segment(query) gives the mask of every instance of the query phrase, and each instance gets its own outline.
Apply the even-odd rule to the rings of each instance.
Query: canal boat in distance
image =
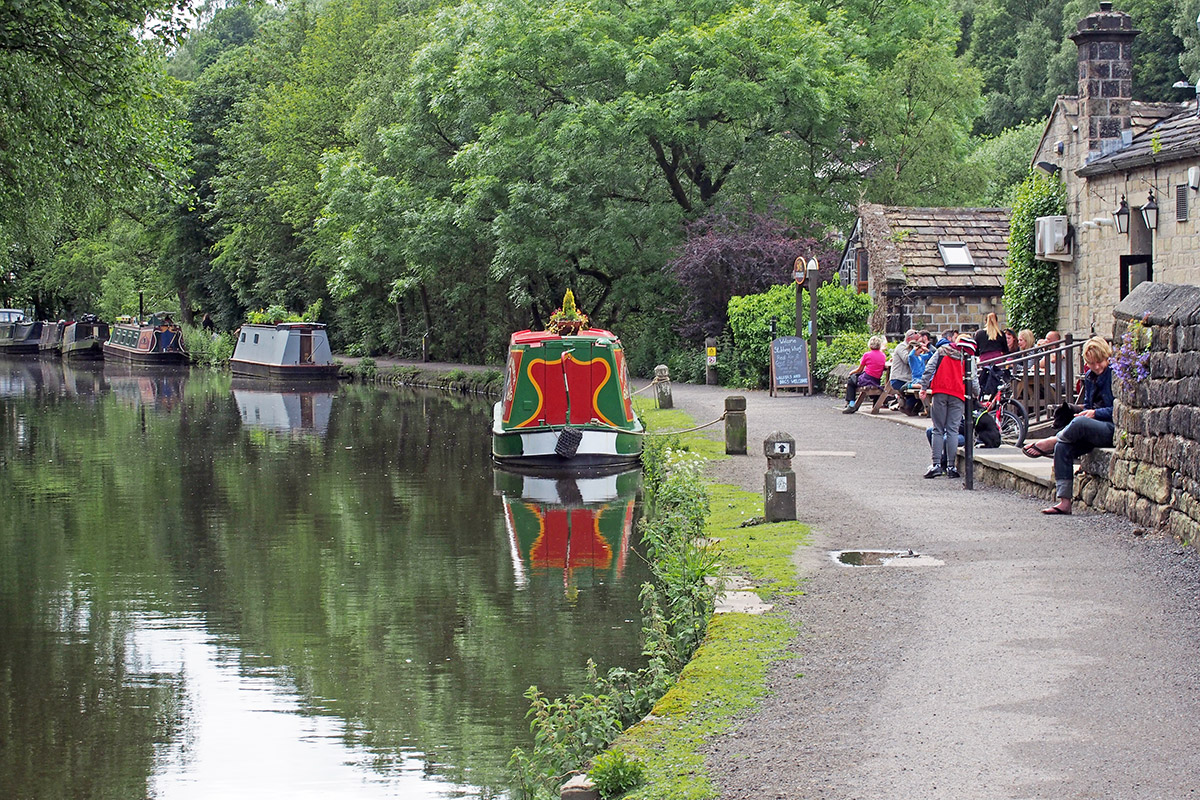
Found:
[[[38,348],[40,355],[45,356],[56,357],[60,354],[64,329],[67,323],[61,320],[43,322]]]
[[[309,322],[283,322],[271,324],[244,323],[238,334],[234,353],[229,362],[233,374],[276,381],[314,381],[334,379],[338,376],[339,366],[333,362],[332,354],[324,324]]]
[[[169,315],[164,313],[155,313],[145,323],[133,322],[118,322],[111,326],[109,339],[103,345],[104,360],[147,366],[181,364],[186,359],[182,346],[182,332]]]
[[[638,466],[642,450],[644,428],[634,412],[624,352],[617,336],[604,329],[586,328],[567,334],[526,330],[511,334],[503,393],[493,410],[493,460],[506,467],[538,472],[557,471],[589,473],[620,470]]]
[[[11,355],[34,355],[38,353],[39,343],[42,333],[43,323],[28,320],[23,311],[16,309],[0,309],[0,354]]]
[[[66,324],[62,334],[61,351],[63,358],[70,361],[96,360],[104,358],[103,344],[110,338],[109,324],[101,321],[94,314],[84,314],[78,320]]]

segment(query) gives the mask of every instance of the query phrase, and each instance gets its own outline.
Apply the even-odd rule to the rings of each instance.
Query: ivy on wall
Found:
[[[1008,244],[1008,265],[1004,293],[1004,301],[1008,325],[1015,330],[1029,328],[1039,337],[1057,326],[1058,315],[1058,265],[1035,259],[1035,231],[1037,217],[1066,214],[1066,187],[1058,177],[1045,175],[1031,170],[1016,192],[1011,214]]]

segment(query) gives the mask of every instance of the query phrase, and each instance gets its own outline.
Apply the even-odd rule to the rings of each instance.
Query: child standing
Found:
[[[965,376],[966,360],[977,352],[973,337],[963,334],[953,343],[939,347],[927,364],[921,380],[920,398],[929,405],[931,422],[933,426],[931,440],[932,464],[923,477],[933,478],[943,474],[942,462],[947,464],[944,474],[953,479],[960,476],[956,466],[957,436],[964,415],[966,395],[964,377],[970,380],[971,396],[979,396],[978,378],[973,374]],[[932,401],[927,400],[932,394]]]

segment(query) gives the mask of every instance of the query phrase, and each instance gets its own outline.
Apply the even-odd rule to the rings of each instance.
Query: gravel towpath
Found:
[[[921,478],[930,458],[922,431],[863,414],[843,415],[831,398],[747,392],[750,453],[714,463],[715,478],[761,493],[766,465],[761,442],[774,429],[795,436],[799,518],[813,528],[813,541],[795,557],[806,593],[782,605],[800,631],[792,644],[795,658],[779,663],[770,674],[770,693],[756,712],[709,745],[708,764],[724,798],[954,800],[1004,798],[1085,798],[1165,800],[1200,796],[1200,566],[1194,551],[1109,515],[1042,516],[1043,501],[988,487],[964,491],[959,480]],[[864,568],[839,565],[829,552],[847,549],[910,549],[943,562],[940,566]],[[701,423],[718,417],[731,390],[675,384],[674,403]]]

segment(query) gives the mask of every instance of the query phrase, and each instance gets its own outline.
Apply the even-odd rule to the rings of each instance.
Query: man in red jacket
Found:
[[[933,478],[943,474],[942,461],[948,465],[944,472],[949,478],[959,478],[960,474],[956,467],[957,435],[964,416],[966,391],[964,379],[969,380],[973,398],[979,394],[979,385],[974,370],[966,371],[967,360],[976,354],[976,344],[971,336],[962,333],[954,343],[941,346],[929,360],[921,380],[920,399],[928,405],[933,428],[931,442],[932,464],[923,477]]]

